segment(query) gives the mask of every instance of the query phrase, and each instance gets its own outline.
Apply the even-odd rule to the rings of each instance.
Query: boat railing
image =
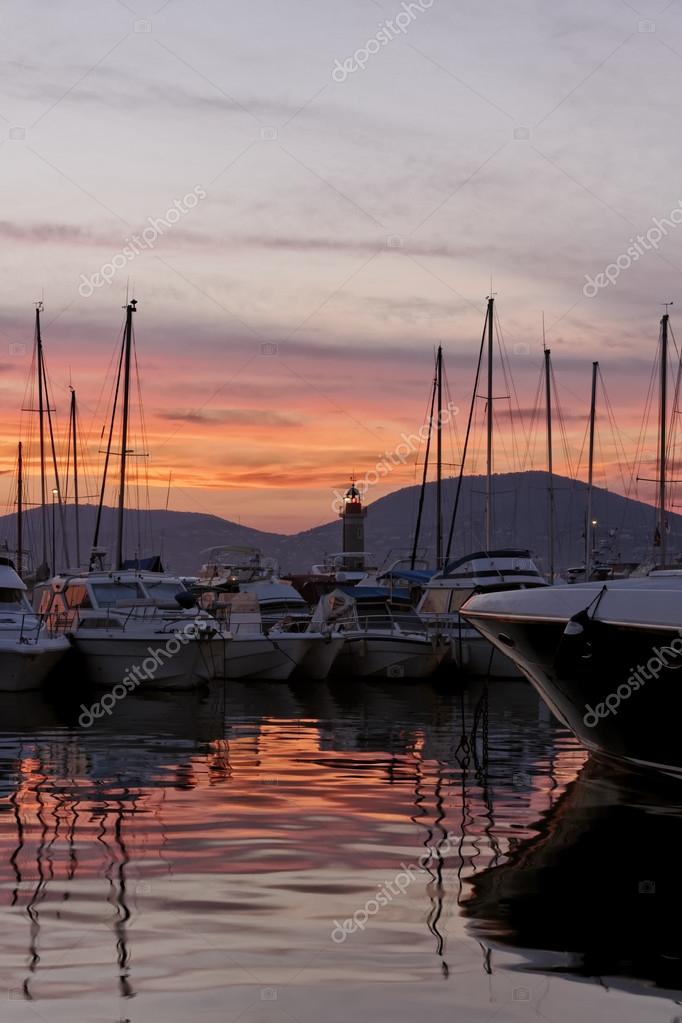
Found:
[[[155,624],[159,626],[159,631],[174,630],[185,625],[193,624],[195,619],[179,608],[177,612],[169,610],[160,609],[156,603],[142,606],[138,605],[129,607],[104,607],[97,609],[81,609],[75,608],[52,613],[48,616],[50,631],[55,632],[72,632],[77,629],[95,629],[126,630],[140,624]]]
[[[22,644],[31,644],[36,643],[39,639],[45,623],[44,616],[36,612],[30,611],[25,612],[12,612],[11,619],[8,618],[6,623],[2,620],[2,615],[0,612],[0,630],[2,630],[3,625],[11,623],[14,629],[18,627],[19,633],[18,638],[18,642]]]
[[[333,621],[333,625],[336,630],[343,632],[362,632],[366,633],[381,631],[396,634],[419,634],[426,635],[429,630],[427,624],[419,618],[418,614],[402,610],[397,611],[388,607],[384,610],[364,612],[360,609],[355,609]]]

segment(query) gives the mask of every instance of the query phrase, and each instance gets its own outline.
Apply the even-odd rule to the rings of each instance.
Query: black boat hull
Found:
[[[584,622],[548,621],[478,615],[473,610],[467,617],[494,645],[507,654],[535,687],[559,720],[567,726],[590,751],[636,766],[682,776],[682,640],[678,629],[641,628],[598,621]]]

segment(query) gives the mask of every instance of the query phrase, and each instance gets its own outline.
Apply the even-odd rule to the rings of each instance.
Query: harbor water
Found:
[[[682,949],[678,852],[682,835],[678,788],[647,790],[647,784],[592,761],[523,681],[499,681],[462,688],[441,683],[339,682],[308,685],[234,682],[202,692],[131,694],[88,728],[78,725],[79,706],[61,706],[36,693],[0,697],[0,863],[2,890],[0,953],[4,1023],[154,1023],[408,1021],[424,1018],[486,1023],[522,1020],[634,1022],[682,1019]]]

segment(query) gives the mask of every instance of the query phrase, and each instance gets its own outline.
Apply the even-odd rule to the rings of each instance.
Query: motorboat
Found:
[[[343,634],[345,641],[342,649],[334,664],[333,674],[346,677],[423,678],[433,674],[445,658],[449,648],[448,641],[428,629],[407,599],[401,600],[395,593],[390,597],[383,588],[357,586],[346,588],[338,588],[320,598],[311,621],[312,628],[322,630],[332,627],[336,634]]]
[[[287,664],[296,661],[292,670],[307,678],[321,680],[327,678],[344,642],[343,637],[334,636],[331,629],[317,630],[311,626],[311,608],[305,599],[294,587],[291,581],[280,578],[274,559],[264,558],[259,549],[247,547],[215,547],[203,552],[208,557],[192,589],[198,595],[204,608],[221,616],[229,608],[233,634],[238,637],[247,628],[253,632],[259,625],[270,640],[268,649],[271,653],[274,643],[280,651],[285,652]],[[251,595],[257,602],[260,619],[259,624],[254,617],[256,609],[252,608],[249,622],[237,623],[233,598],[235,592]]]
[[[569,728],[587,749],[639,768],[650,768],[676,775],[682,775],[682,746],[679,740],[679,723],[682,707],[682,575],[679,571],[657,571],[647,576],[612,581],[474,594],[461,608],[461,616],[529,679],[559,720]]]
[[[217,622],[205,611],[199,609],[179,578],[167,573],[157,573],[133,569],[57,575],[35,586],[33,594],[34,608],[45,620],[52,631],[70,639],[84,662],[88,678],[96,685],[110,688],[124,681],[131,673],[145,689],[187,689],[223,676],[227,638]]]
[[[310,632],[287,628],[286,623],[265,630],[260,605],[256,594],[248,592],[235,592],[220,591],[204,594],[200,599],[202,607],[207,607],[226,638],[223,672],[226,679],[256,679],[285,681],[301,666],[315,641],[322,638]]]
[[[545,591],[549,586],[535,563],[529,551],[518,549],[500,549],[488,552],[480,551],[452,561],[428,580],[422,597],[417,605],[417,613],[435,635],[446,635],[449,645],[449,655],[460,671],[470,675],[498,677],[517,677],[520,672],[504,651],[491,645],[486,638],[459,614],[461,606],[475,593],[495,593],[529,589]]]
[[[238,592],[250,593],[256,596],[261,612],[263,625],[266,630],[277,624],[284,618],[291,620],[299,619],[306,625],[310,618],[310,606],[289,581],[279,578],[277,562],[273,559],[264,557],[258,548],[246,547],[220,546],[208,549],[202,553],[207,559],[192,586],[193,591],[201,597],[203,606],[209,609],[212,603],[219,603],[219,594]]]
[[[46,626],[42,617],[34,611],[27,597],[27,588],[9,559],[1,558],[0,563],[0,692],[10,692],[15,693],[39,689],[71,646],[66,636],[52,634]]]

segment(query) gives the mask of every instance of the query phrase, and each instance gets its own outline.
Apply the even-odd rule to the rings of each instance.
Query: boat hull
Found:
[[[70,647],[68,640],[61,638],[55,639],[40,639],[36,642],[22,644],[4,640],[0,640],[0,692],[13,693],[33,691],[41,688],[52,671],[68,651]]]
[[[248,637],[238,635],[226,640],[222,676],[227,679],[257,679],[275,681],[286,681],[302,661],[311,645],[311,641],[301,634],[281,635],[276,638],[261,636]]]
[[[352,677],[408,678],[413,679],[425,678],[433,674],[447,656],[448,645],[435,639],[404,636],[374,635],[369,631],[355,636],[347,634],[344,646],[334,665],[333,674],[337,676]]]
[[[468,626],[463,626],[450,635],[450,658],[460,672],[466,676],[518,679],[522,676],[520,670],[509,657],[498,649],[476,630]]]
[[[326,679],[332,672],[335,664],[344,647],[345,641],[344,636],[335,636],[325,637],[320,634],[315,636],[307,652],[299,665],[298,673],[306,678],[320,681]]]
[[[99,635],[75,633],[74,639],[75,647],[84,664],[88,680],[98,688],[111,688],[122,683],[126,677],[136,679],[141,690],[192,689],[220,677],[226,640],[216,637],[188,641],[170,656],[154,656],[154,651],[163,651],[173,636],[166,633],[161,640],[158,634],[146,636],[123,635],[114,633]],[[91,634],[97,630],[87,630]]]
[[[474,610],[469,618],[497,647],[513,645],[511,655],[518,668],[531,682],[558,719],[571,730],[588,750],[635,767],[652,769],[682,777],[682,745],[679,738],[679,724],[682,714],[682,652],[675,656],[674,647],[682,648],[678,629],[654,627],[635,628],[631,625],[597,621],[589,624],[584,632],[567,630],[569,619],[561,621],[537,621],[500,617],[477,618]],[[661,652],[666,662],[658,669]]]

